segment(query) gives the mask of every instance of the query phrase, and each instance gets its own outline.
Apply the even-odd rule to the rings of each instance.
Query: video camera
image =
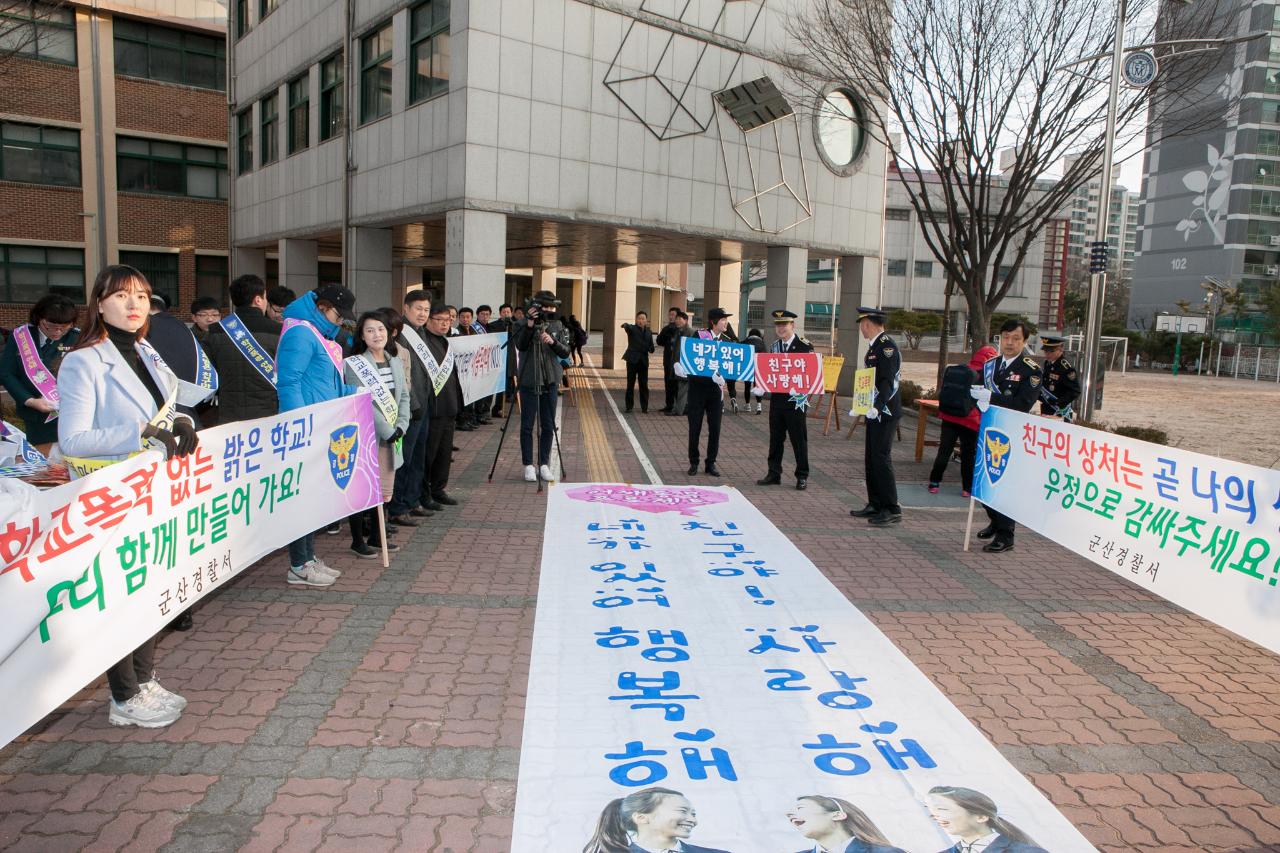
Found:
[[[561,303],[551,291],[540,291],[532,295],[525,303],[523,309],[526,317],[534,321],[534,327],[540,330],[546,327],[547,321],[546,313],[549,308],[554,315],[556,309]]]

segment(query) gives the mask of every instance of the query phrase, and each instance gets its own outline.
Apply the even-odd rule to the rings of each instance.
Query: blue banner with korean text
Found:
[[[1020,850],[1091,851],[1093,847],[872,623],[754,506],[733,488],[557,484],[549,494],[513,834],[513,852],[679,850],[689,853],[745,853],[851,849],[851,826],[878,851],[938,852],[967,841],[986,820],[969,819],[976,804],[992,803]]]
[[[1274,652],[1280,649],[1280,472],[1115,435],[1053,419],[992,407],[982,417],[974,475],[973,497],[1116,574]]]
[[[726,380],[741,381],[752,381],[755,374],[755,352],[753,347],[747,344],[696,337],[688,337],[681,340],[680,361],[690,376],[711,377],[717,374]]]

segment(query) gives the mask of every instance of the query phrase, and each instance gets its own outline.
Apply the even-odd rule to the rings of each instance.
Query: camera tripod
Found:
[[[534,413],[535,425],[534,450],[540,457],[542,430],[543,430],[540,406],[541,396],[548,392],[544,377],[541,355],[548,345],[542,341],[540,336],[547,327],[546,322],[540,322],[533,325],[534,345],[527,354],[533,358],[534,382],[534,398],[539,410]],[[488,477],[488,482],[492,482],[508,431],[512,415],[519,405],[519,371],[516,372],[517,386],[515,390],[516,399],[512,400],[500,431],[500,437]],[[555,449],[563,478],[565,471],[565,467],[558,429],[553,418],[552,425]],[[544,480],[541,470],[541,464],[536,464],[537,492],[541,494],[544,488]],[[510,333],[507,343],[503,345],[504,349],[510,347],[514,335]]]

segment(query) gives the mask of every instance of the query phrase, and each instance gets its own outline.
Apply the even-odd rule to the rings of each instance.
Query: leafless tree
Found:
[[[66,4],[55,0],[51,2],[37,2],[33,0],[0,0],[0,75],[4,74],[16,56],[34,56],[47,47],[52,34],[51,29],[41,26],[62,21],[70,7]],[[75,38],[73,33],[58,33],[55,38]]]
[[[830,81],[845,85],[865,99],[873,135],[891,147],[897,174],[917,214],[928,246],[967,306],[971,347],[986,341],[990,315],[1006,296],[1036,237],[1052,219],[1063,217],[1073,191],[1101,173],[1107,90],[1115,25],[1115,3],[1092,0],[813,0],[808,12],[792,21],[792,36],[802,50],[792,63],[804,70],[795,81]],[[1189,132],[1205,111],[1192,112],[1196,87],[1180,85],[1178,81],[1199,80],[1224,59],[1221,51],[1192,54],[1162,67],[1162,79],[1148,89],[1123,89],[1117,115],[1119,146],[1144,133],[1146,113],[1154,107],[1188,120],[1163,125],[1165,135]],[[1224,0],[1200,0],[1193,5],[1156,9],[1157,0],[1129,0],[1129,20],[1148,21],[1141,31],[1129,30],[1126,43],[1233,35],[1237,23],[1219,7],[1232,5]],[[1093,59],[1063,71],[1062,65],[1092,55]]]

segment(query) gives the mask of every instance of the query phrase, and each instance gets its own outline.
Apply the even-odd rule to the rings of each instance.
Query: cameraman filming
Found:
[[[561,360],[569,357],[571,349],[569,332],[556,314],[560,302],[553,292],[544,290],[535,293],[526,309],[524,323],[515,328],[513,337],[515,348],[521,353],[518,378],[521,408],[521,448],[525,482],[550,481],[552,477],[549,462],[555,435],[555,420],[560,382],[563,374]],[[533,464],[533,437],[535,416],[539,419],[538,468]]]

